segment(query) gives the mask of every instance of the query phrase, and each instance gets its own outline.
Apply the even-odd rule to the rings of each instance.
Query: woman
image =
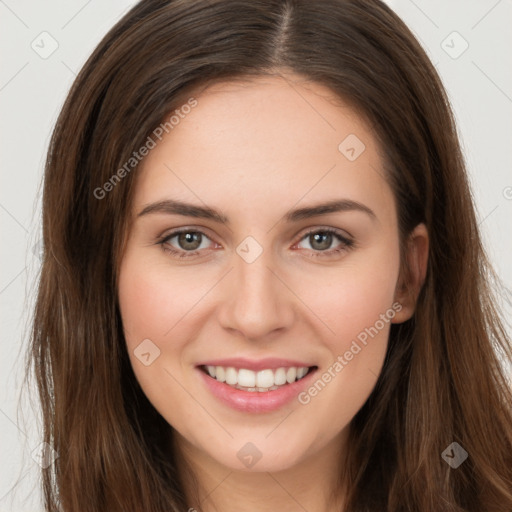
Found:
[[[46,510],[72,511],[284,510],[403,511],[512,511],[512,396],[497,351],[512,361],[511,347],[490,289],[490,270],[481,242],[453,118],[440,78],[412,34],[387,6],[376,0],[246,0],[170,1],[142,0],[105,36],[78,76],[59,117],[48,153],[43,204],[44,255],[31,352],[44,413],[44,438],[59,454],[53,465],[43,471]]]

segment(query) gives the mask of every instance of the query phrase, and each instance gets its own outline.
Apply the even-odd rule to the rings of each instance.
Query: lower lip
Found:
[[[211,377],[199,368],[197,369],[206,385],[213,395],[219,399],[225,404],[236,410],[253,413],[261,413],[274,411],[279,409],[294,399],[309,385],[316,368],[311,371],[303,378],[290,384],[285,385],[275,390],[264,392],[251,392],[236,389]]]

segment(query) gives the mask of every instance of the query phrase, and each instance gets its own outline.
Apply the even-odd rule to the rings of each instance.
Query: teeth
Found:
[[[275,371],[274,376],[274,381],[275,385],[284,385],[286,382],[286,369],[284,368],[280,368]]]
[[[286,374],[286,378],[288,383],[291,383],[295,381],[297,376],[297,370],[295,367],[291,367],[287,369]]]
[[[268,369],[257,372],[256,377],[256,385],[260,388],[271,388],[274,384],[274,374],[272,370]],[[242,384],[240,381],[239,383],[241,386]],[[240,374],[242,371],[240,369]]]
[[[300,379],[306,375],[308,368],[302,367],[297,369],[297,378]]]
[[[225,382],[229,385],[236,385],[238,382],[238,373],[235,368],[231,367],[228,367],[225,371],[226,378]]]
[[[277,389],[281,386],[294,382],[303,378],[308,373],[309,367],[282,367],[275,370],[270,369],[266,369],[256,372],[245,368],[237,369],[233,367],[211,366],[205,366],[208,374],[220,382],[224,382],[230,386],[252,392],[264,392]]]
[[[225,382],[226,378],[225,371],[223,367],[219,367],[215,368],[216,367],[210,367],[213,368],[214,373],[213,377],[214,377],[221,382]]]
[[[238,372],[238,376],[237,383],[241,386],[250,388],[255,386],[256,382],[256,376],[255,372],[245,369],[240,369]]]

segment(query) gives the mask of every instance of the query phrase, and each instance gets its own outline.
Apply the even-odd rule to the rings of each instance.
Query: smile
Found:
[[[296,398],[312,381],[319,366],[310,366],[304,361],[276,358],[269,358],[257,360],[246,358],[229,358],[203,361],[196,365],[196,370],[205,388],[216,400],[232,409],[247,413],[270,413],[278,410],[287,405],[298,403]]]
[[[200,368],[218,382],[224,383],[235,389],[251,392],[267,392],[277,390],[284,386],[291,384],[305,377],[314,367],[295,366],[287,367],[281,367],[274,369],[269,368],[258,371],[242,368],[207,365]]]

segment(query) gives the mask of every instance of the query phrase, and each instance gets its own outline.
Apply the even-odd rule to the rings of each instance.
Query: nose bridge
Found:
[[[286,292],[286,288],[275,275],[275,261],[271,250],[262,246],[249,238],[238,246],[233,263],[234,267],[224,302],[224,312],[223,319],[224,327],[233,328],[241,332],[248,338],[259,338],[276,329],[287,326],[292,318],[292,306],[290,301],[291,297]]]
[[[261,306],[263,304],[261,299],[265,298],[267,303],[275,299],[275,276],[270,270],[272,263],[272,258],[267,255],[265,256],[261,255],[254,261],[249,263],[241,258],[235,263],[235,274],[237,281],[235,288],[234,293],[239,299],[238,303],[257,301],[253,305]]]

